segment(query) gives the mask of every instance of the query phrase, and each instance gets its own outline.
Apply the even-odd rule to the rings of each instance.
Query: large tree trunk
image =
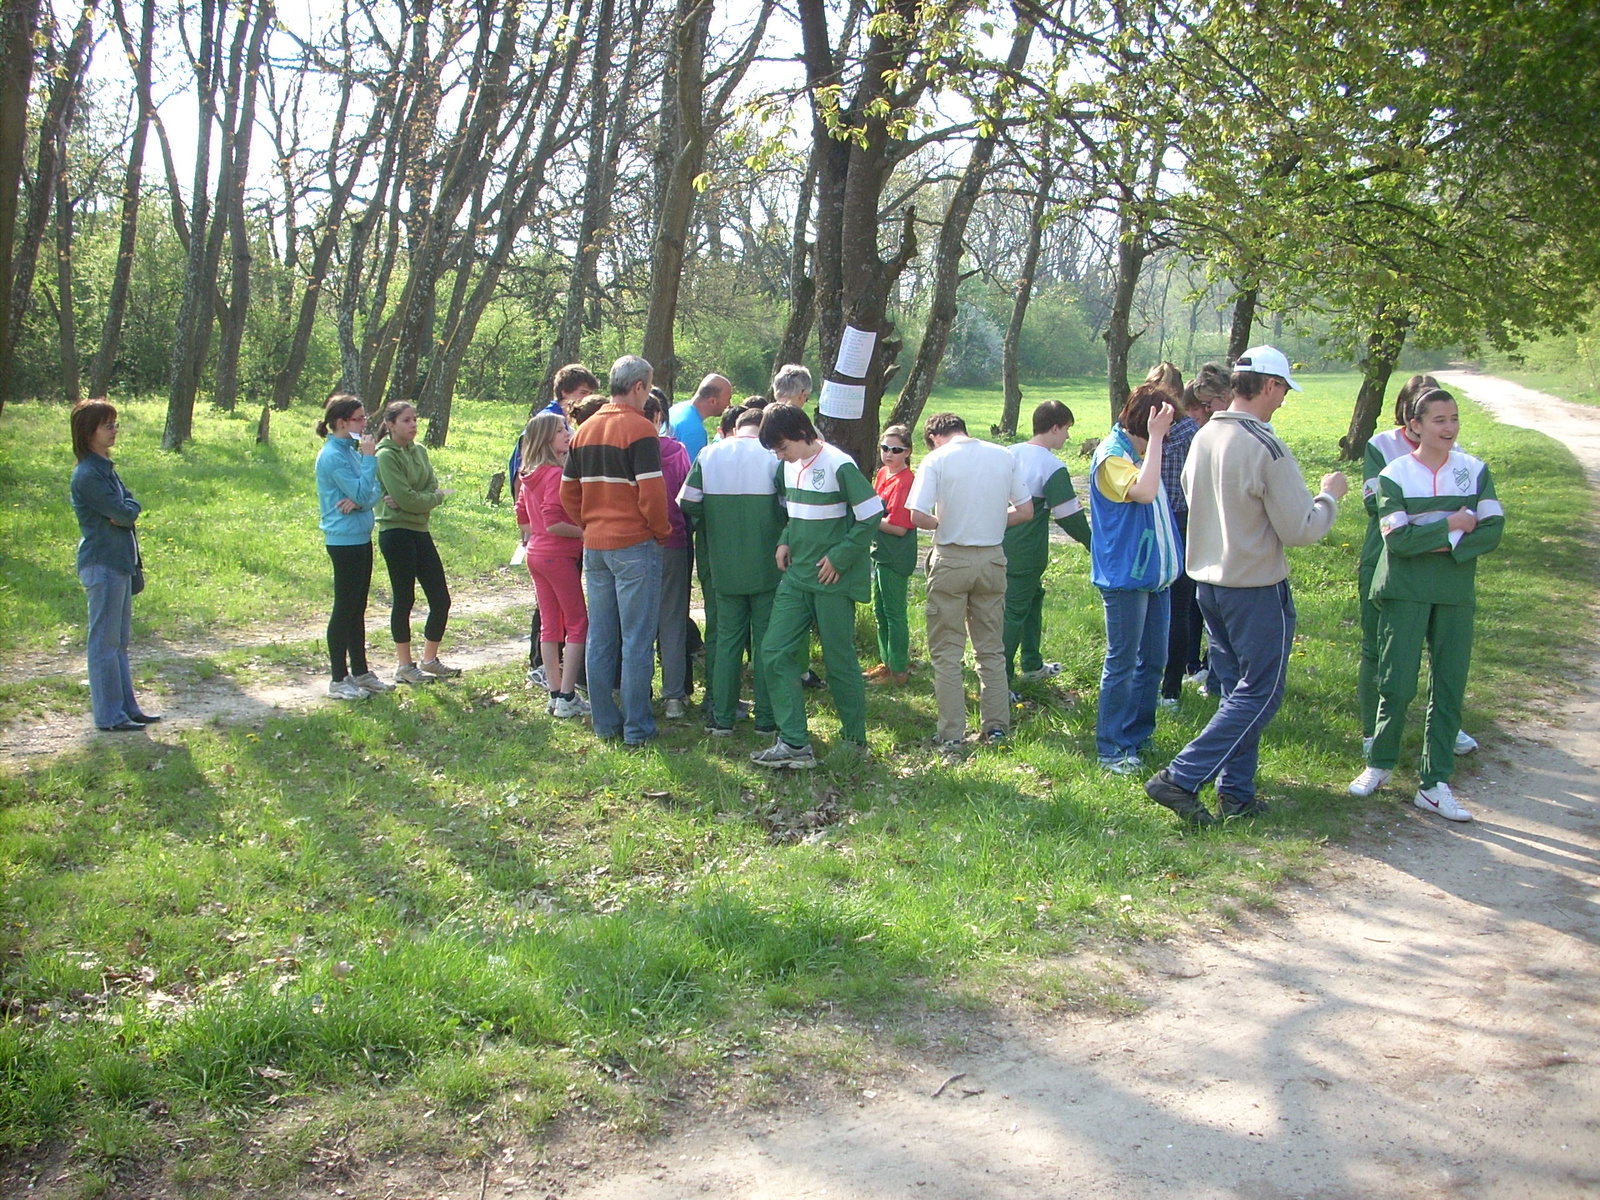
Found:
[[[503,124],[513,128],[528,104],[520,78],[515,96],[508,82],[512,66],[516,61],[522,8],[509,5],[499,12],[500,23],[497,34],[485,20],[475,52],[482,65],[473,68],[481,80],[473,92],[458,135],[449,148],[432,205],[420,214],[413,233],[407,280],[398,309],[400,318],[387,399],[416,399],[421,381],[423,348],[433,346],[437,283],[448,266],[447,256],[453,243],[453,227],[463,208],[496,163],[489,135]],[[414,188],[413,211],[423,192]]]
[[[51,58],[51,87],[39,130],[36,167],[29,191],[29,208],[20,244],[16,247],[9,301],[9,327],[13,337],[4,345],[5,357],[0,359],[0,393],[10,394],[16,378],[15,345],[29,307],[38,259],[56,202],[58,180],[64,165],[66,147],[78,96],[90,55],[93,0],[85,4],[70,44],[58,62]]]
[[[114,0],[114,16],[126,51],[134,61],[137,114],[133,131],[123,189],[118,252],[97,354],[91,369],[90,396],[105,396],[109,390],[126,313],[136,243],[142,192],[142,169],[154,107],[151,91],[151,72],[155,19],[155,0],[143,0],[139,42],[136,50],[126,22],[121,0]]]
[[[1134,297],[1142,267],[1148,253],[1143,238],[1136,233],[1129,237],[1129,223],[1124,220],[1124,234],[1117,242],[1117,270],[1111,309],[1103,336],[1107,346],[1108,389],[1112,421],[1119,417],[1130,393],[1128,369],[1131,348],[1140,335],[1131,332],[1131,316]]]
[[[1041,148],[1041,160],[1038,187],[1031,206],[1029,229],[1021,275],[1017,282],[1010,316],[1002,347],[1002,380],[1004,397],[1001,424],[1002,435],[1015,436],[1019,427],[1022,397],[1019,376],[1019,355],[1021,335],[1034,287],[1042,246],[1044,221],[1055,177],[1055,163],[1047,140]]]
[[[30,91],[39,0],[0,0],[0,362],[12,362],[15,330],[10,319],[9,299],[13,280],[13,253],[20,182],[25,159],[28,100]],[[5,406],[6,388],[0,385],[0,411]]]
[[[1259,296],[1259,287],[1252,286],[1239,292],[1235,300],[1227,352],[1227,360],[1229,367],[1250,348]]]
[[[1363,377],[1347,434],[1339,442],[1341,458],[1350,461],[1360,461],[1384,407],[1387,385],[1404,344],[1411,322],[1410,313],[1403,310],[1397,312],[1384,303],[1379,305],[1367,341],[1365,357],[1361,365]]]
[[[56,205],[58,304],[57,314],[61,353],[63,395],[68,404],[76,404],[81,397],[74,291],[73,236],[73,205],[65,172],[61,172],[56,181]]]
[[[170,371],[168,412],[161,445],[164,450],[179,450],[192,436],[194,406],[203,360],[203,347],[209,343],[210,297],[216,277],[207,274],[211,224],[211,203],[209,194],[210,144],[216,117],[216,85],[220,73],[219,34],[215,14],[217,0],[200,0],[200,25],[199,48],[195,63],[198,105],[193,184],[187,231],[187,258],[175,332]],[[203,321],[207,327],[204,341],[199,333]]]
[[[817,158],[814,151],[805,174],[797,203],[792,234],[789,273],[789,310],[784,331],[772,364],[772,375],[783,365],[803,361],[815,319],[816,278],[810,263],[816,246],[807,238],[817,175]]]
[[[990,167],[999,136],[999,115],[992,115],[991,132],[979,137],[973,146],[960,181],[946,209],[935,260],[935,285],[923,338],[889,422],[914,426],[919,420],[945,354],[957,313],[957,292],[964,277],[960,269],[968,224]],[[1033,31],[1031,24],[1021,23],[1014,34],[1002,86],[1024,66]]]
[[[651,255],[650,286],[641,354],[654,366],[656,383],[672,398],[679,362],[675,353],[675,322],[688,236],[696,195],[696,181],[703,167],[706,143],[704,58],[713,0],[677,0],[673,24],[674,40],[668,76],[670,103],[663,102],[662,130],[663,156],[670,164],[660,182],[660,198]]]
[[[632,97],[642,39],[639,35],[646,4],[634,4],[632,37],[628,41],[627,59],[612,91],[607,90],[607,78],[613,73],[612,55],[615,0],[600,0],[590,83],[590,112],[584,190],[578,240],[557,335],[550,351],[544,376],[529,408],[532,413],[543,407],[552,394],[555,374],[562,366],[580,359],[585,312],[589,299],[597,293],[602,231],[610,220],[613,193],[626,123],[625,114]]]
[[[915,213],[907,208],[897,249],[886,261],[880,248],[881,202],[885,184],[907,144],[889,133],[887,114],[914,108],[927,88],[926,67],[911,62],[924,37],[918,20],[926,15],[913,0],[881,0],[869,29],[856,91],[847,101],[837,95],[841,77],[827,32],[826,0],[803,0],[799,3],[807,78],[813,106],[813,144],[818,172],[815,252],[816,318],[823,383],[833,374],[846,327],[874,335],[873,349],[864,375],[838,379],[865,388],[861,417],[849,419],[820,415],[817,426],[830,443],[848,452],[866,472],[873,467],[883,392],[897,371],[901,342],[886,312],[893,285],[916,252]],[[847,139],[835,138],[822,97],[830,94],[839,99],[838,123],[859,133]]]
[[[237,404],[239,361],[251,292],[251,269],[253,261],[244,208],[244,195],[254,127],[258,78],[263,40],[273,16],[270,0],[262,0],[258,9],[240,77],[229,79],[228,110],[224,128],[224,157],[227,164],[227,191],[219,190],[218,221],[225,221],[230,253],[230,286],[228,299],[219,309],[222,334],[217,358],[214,401],[223,411],[232,411]]]

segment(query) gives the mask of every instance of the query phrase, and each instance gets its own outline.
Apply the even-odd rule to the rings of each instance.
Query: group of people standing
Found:
[[[1241,355],[1229,374],[1208,365],[1187,388],[1169,363],[1135,389],[1093,455],[1087,516],[1060,456],[1075,418],[1055,400],[1037,406],[1030,440],[1006,448],[972,438],[956,413],[934,414],[921,432],[927,455],[914,469],[910,429],[892,424],[879,436],[879,468],[870,482],[850,456],[822,439],[805,410],[812,376],[798,364],[777,371],[772,396],[735,406],[727,379],[708,375],[691,399],[671,406],[637,355],[615,361],[602,398],[598,378],[576,363],[556,373],[553,401],[528,421],[509,463],[517,517],[537,600],[531,653],[553,717],[591,719],[596,735],[637,747],[658,734],[651,701],[658,657],[667,718],[686,717],[692,670],[690,576],[697,573],[704,597],[704,722],[710,736],[726,737],[746,714],[775,741],[750,759],[775,770],[814,767],[803,689],[823,685],[809,666],[815,636],[847,746],[866,748],[866,685],[903,686],[911,676],[907,594],[919,561],[918,530],[931,533],[925,607],[940,751],[1007,741],[1017,680],[1045,680],[1061,670],[1042,656],[1043,585],[1053,521],[1086,548],[1105,611],[1106,649],[1096,721],[1097,759],[1112,774],[1142,774],[1160,706],[1175,704],[1186,679],[1221,699],[1205,729],[1144,784],[1149,797],[1195,825],[1265,812],[1255,781],[1260,736],[1282,701],[1296,623],[1284,548],[1311,544],[1330,530],[1348,483],[1334,471],[1313,496],[1270,420],[1297,384],[1285,355],[1267,345]],[[1368,796],[1391,779],[1426,645],[1432,668],[1418,807],[1455,821],[1471,819],[1447,785],[1455,757],[1477,746],[1458,726],[1471,648],[1475,558],[1498,545],[1504,519],[1487,466],[1456,448],[1460,424],[1453,397],[1421,375],[1400,390],[1393,429],[1368,444],[1364,493],[1370,518],[1360,569],[1363,640],[1359,691],[1367,765],[1348,791]],[[331,396],[318,425],[317,491],[335,591],[327,633],[331,697],[348,701],[460,673],[439,660],[451,599],[428,517],[447,497],[419,441],[415,406],[392,402],[374,431],[358,397]],[[111,466],[117,410],[93,399],[72,411],[80,575],[89,597],[89,670],[96,726],[107,731],[136,731],[154,720],[135,700],[127,658],[132,596],[143,584],[135,525],[141,509]],[[380,678],[367,661],[364,626],[376,531],[391,583],[395,683]],[[872,602],[880,662],[863,674],[855,648],[855,606]],[[969,734],[962,670],[969,642],[979,677],[979,723]],[[421,657],[413,657],[411,616],[419,583],[429,603]],[[746,659],[753,678],[753,707],[739,700]],[[1216,815],[1199,797],[1212,784],[1218,795]]]

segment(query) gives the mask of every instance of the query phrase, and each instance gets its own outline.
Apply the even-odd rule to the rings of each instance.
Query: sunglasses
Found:
[[[881,452],[893,454],[904,454],[909,452],[909,447],[899,447],[882,444],[880,443],[879,448]]]

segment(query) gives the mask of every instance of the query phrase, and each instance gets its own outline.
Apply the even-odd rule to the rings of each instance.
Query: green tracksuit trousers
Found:
[[[1018,654],[1020,649],[1020,669],[1025,672],[1040,670],[1044,664],[1042,653],[1042,609],[1045,592],[1041,574],[1007,575],[1004,608],[1003,636],[1007,678],[1014,679],[1018,669]]]
[[[1450,779],[1456,760],[1454,751],[1471,657],[1475,605],[1438,604],[1401,600],[1386,600],[1379,602],[1377,690],[1378,698],[1374,741],[1367,764],[1392,771],[1398,762],[1407,709],[1417,692],[1423,648],[1427,646],[1431,676],[1424,730],[1424,744],[1420,774],[1424,789]]]
[[[1378,706],[1378,631],[1380,611],[1378,603],[1367,598],[1375,570],[1362,566],[1358,578],[1358,598],[1362,636],[1358,672],[1358,701],[1363,739],[1373,737],[1376,725]]]
[[[712,700],[712,722],[724,730],[733,727],[741,688],[742,669],[747,647],[761,647],[768,628],[775,591],[752,594],[715,593],[718,643],[714,661],[716,674],[708,676]],[[769,730],[774,727],[773,711],[765,672],[757,661],[754,666],[754,721],[757,729]]]
[[[880,660],[892,673],[903,674],[909,669],[909,630],[907,600],[910,576],[893,570],[880,563],[873,563],[873,600]]]
[[[818,630],[828,682],[845,740],[866,745],[865,686],[854,644],[855,603],[846,595],[834,592],[816,592],[791,584],[787,577],[781,581],[773,599],[769,622],[761,646],[761,668],[765,673],[778,732],[786,743],[797,748],[809,745],[804,689],[801,680],[813,622]]]

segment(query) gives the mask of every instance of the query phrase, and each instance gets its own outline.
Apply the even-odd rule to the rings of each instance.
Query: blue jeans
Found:
[[[658,731],[651,710],[651,694],[662,579],[663,548],[653,540],[614,550],[584,549],[584,561],[589,617],[585,657],[594,732],[603,739],[622,735],[627,743],[635,746],[654,737]],[[612,687],[617,678],[620,660],[621,710],[612,695]]]
[[[1233,588],[1203,583],[1196,587],[1210,642],[1209,668],[1223,701],[1205,729],[1174,758],[1167,768],[1170,778],[1182,788],[1196,792],[1215,779],[1217,792],[1246,802],[1255,798],[1260,736],[1282,703],[1297,616],[1287,580],[1276,585],[1252,588]]]
[[[1158,692],[1167,656],[1170,591],[1153,592],[1127,589],[1101,589],[1105,610],[1107,646],[1098,707],[1096,737],[1097,753],[1103,763],[1137,755],[1155,731]]]
[[[92,564],[80,570],[79,576],[87,594],[88,609],[87,664],[94,723],[102,728],[128,721],[141,711],[134,694],[128,651],[131,638],[132,576],[104,565]]]

